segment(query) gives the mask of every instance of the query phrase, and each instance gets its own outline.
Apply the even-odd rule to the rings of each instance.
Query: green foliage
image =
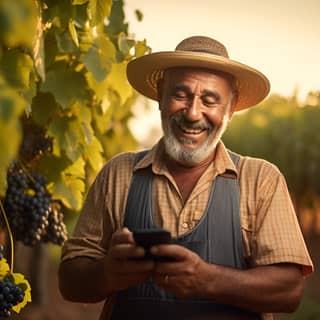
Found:
[[[234,116],[229,129],[225,134],[223,139],[227,146],[231,149],[242,154],[266,159],[277,165],[284,174],[288,182],[289,188],[296,200],[301,199],[309,194],[320,193],[320,183],[318,178],[320,174],[320,154],[319,150],[320,140],[318,133],[320,129],[320,103],[319,94],[311,92],[305,102],[301,104],[297,102],[296,96],[287,99],[278,95],[273,95],[259,106]]]
[[[320,304],[308,298],[304,298],[298,310],[293,314],[285,318],[288,320],[315,320],[320,319]]]
[[[32,48],[37,25],[38,21],[38,10],[36,1],[24,0],[17,0],[13,1],[9,0],[2,0],[0,3],[0,43],[7,47],[11,48],[21,46],[28,48]]]
[[[112,0],[89,0],[89,5],[88,10],[90,17],[90,22],[92,27],[103,24],[105,17],[108,17],[110,14],[110,12],[112,4]]]
[[[25,102],[6,82],[0,74],[0,144],[0,150],[2,150],[0,158],[0,195],[5,193],[6,187],[6,172],[9,165],[16,155],[17,150],[20,143],[21,137],[21,129],[20,125],[19,118],[25,107]]]
[[[137,146],[126,124],[132,115],[131,111],[136,95],[127,82],[125,72],[127,63],[136,56],[142,55],[150,50],[145,41],[138,41],[128,36],[128,25],[125,20],[123,1],[99,0],[19,0],[15,1],[3,0],[0,4],[0,26],[2,31],[0,35],[1,52],[0,57],[0,148],[8,151],[0,155],[0,196],[4,195],[6,187],[6,171],[12,160],[22,161],[24,168],[40,172],[48,178],[48,187],[53,194],[53,198],[71,210],[79,210],[90,180],[101,168],[104,162],[116,153]],[[53,138],[52,152],[27,162],[18,153],[19,143],[24,138],[20,128],[22,118],[26,128],[40,126],[48,136]]]
[[[96,81],[99,82],[103,81],[106,77],[115,61],[115,57],[116,51],[113,44],[107,36],[101,35],[95,39],[92,46],[89,50],[83,57],[82,60],[86,67],[91,73]]]
[[[135,14],[138,21],[142,21],[143,17],[143,13],[139,10],[137,10],[139,9],[135,10]]]

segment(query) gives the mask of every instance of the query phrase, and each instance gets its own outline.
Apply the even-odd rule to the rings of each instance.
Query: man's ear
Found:
[[[231,102],[229,114],[229,121],[230,121],[235,111],[236,106],[238,101],[238,92],[234,92]]]

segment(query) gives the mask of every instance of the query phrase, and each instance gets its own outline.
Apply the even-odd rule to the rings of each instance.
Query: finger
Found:
[[[143,274],[149,272],[151,276],[151,274],[154,268],[154,263],[152,260],[136,261],[129,260],[124,262],[116,264],[115,267],[115,273],[122,274],[134,274],[138,275],[139,274]]]
[[[121,244],[117,244],[111,247],[109,253],[112,258],[117,259],[123,260],[132,259],[136,258],[136,259],[144,257],[145,253],[145,251],[142,247],[138,247],[133,244],[127,243],[123,243]]]
[[[111,245],[119,244],[124,243],[134,243],[133,234],[126,228],[122,228],[121,230],[117,230],[117,231],[113,233],[111,241]]]
[[[165,274],[153,274],[152,279],[153,282],[157,285],[167,290],[173,288],[175,285],[175,278],[173,275]]]
[[[170,258],[175,261],[181,261],[186,260],[191,252],[190,250],[182,246],[178,245],[168,244],[170,245],[165,244],[164,245],[160,245],[152,246],[150,249],[151,253],[157,256],[164,256]]]

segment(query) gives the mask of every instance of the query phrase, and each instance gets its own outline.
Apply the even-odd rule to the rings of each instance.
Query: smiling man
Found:
[[[228,150],[220,140],[234,112],[248,108],[262,101],[269,92],[269,81],[261,72],[230,59],[224,46],[214,39],[199,36],[184,39],[174,51],[154,53],[129,62],[127,72],[128,80],[136,90],[148,97],[159,101],[164,136],[151,150],[135,153],[125,153],[112,158],[99,174],[90,190],[73,235],[64,245],[59,273],[60,290],[66,299],[77,302],[106,302],[100,319],[184,319],[243,319],[272,319],[272,312],[293,312],[301,300],[304,277],[312,272],[313,266],[304,242],[283,176],[275,166],[264,160],[241,156]],[[172,243],[152,246],[145,260],[146,250],[135,243],[133,230],[168,229],[174,238]]]
[[[166,71],[165,77],[159,85],[161,118],[164,135],[164,142],[167,154],[179,163],[189,166],[196,166],[206,160],[212,161],[216,146],[221,137],[234,110],[236,99],[236,95],[231,92],[230,84],[226,78],[222,75],[218,75],[209,70],[201,70],[189,68],[174,68]]]

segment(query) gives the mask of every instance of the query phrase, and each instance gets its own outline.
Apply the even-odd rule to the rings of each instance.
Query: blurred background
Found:
[[[229,149],[242,154],[264,158],[276,164],[285,176],[309,250],[317,271],[306,280],[305,294],[299,310],[292,315],[277,315],[278,319],[302,320],[320,319],[320,274],[317,268],[320,258],[319,246],[320,242],[320,73],[319,14],[320,4],[317,0],[294,1],[274,0],[259,2],[248,0],[200,1],[94,0],[0,0],[0,171],[1,226],[0,243],[4,245],[4,255],[13,272],[23,274],[31,286],[32,300],[17,315],[13,311],[12,319],[20,317],[24,319],[97,319],[102,304],[89,305],[69,303],[63,300],[58,291],[56,274],[62,242],[72,231],[86,193],[95,176],[105,162],[118,152],[150,148],[161,136],[159,113],[156,103],[137,95],[126,81],[125,71],[128,61],[152,51],[171,50],[184,38],[193,35],[208,35],[224,43],[228,49],[230,57],[260,70],[271,80],[271,93],[263,103],[247,111],[236,114],[223,140]],[[13,247],[9,236],[13,234]]]

